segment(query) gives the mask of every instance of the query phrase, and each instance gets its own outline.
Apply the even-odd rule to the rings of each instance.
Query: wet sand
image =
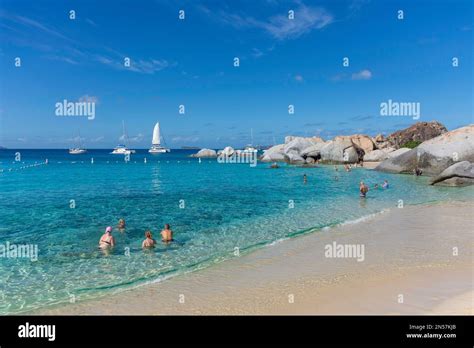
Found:
[[[30,314],[113,315],[220,314],[473,314],[473,255],[474,237],[472,223],[474,211],[474,202],[454,202],[432,205],[410,206],[400,209],[395,208],[362,221],[326,229],[293,239],[282,241],[253,252],[199,271],[175,277],[161,282],[148,284],[102,298],[58,306],[37,311]],[[326,258],[326,246],[335,242],[339,245],[364,245],[364,258]]]

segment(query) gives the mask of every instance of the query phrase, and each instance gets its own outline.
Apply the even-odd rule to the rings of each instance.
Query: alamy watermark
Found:
[[[95,101],[85,100],[84,99],[75,102],[71,102],[65,99],[61,102],[57,102],[55,105],[55,112],[56,116],[86,116],[90,120],[95,119]]]
[[[230,163],[234,164],[239,163],[244,163],[244,164],[248,163],[251,167],[255,167],[257,164],[257,151],[237,151],[230,155],[231,156],[224,154],[226,153],[221,153],[217,158],[217,162],[221,164],[226,163]]]
[[[382,102],[380,105],[380,116],[407,116],[411,117],[415,120],[419,120],[421,112],[421,107],[419,102],[399,102],[393,101],[390,99],[386,102]]]
[[[27,258],[31,261],[38,261],[38,244],[12,244],[8,241],[4,244],[0,244],[0,258]]]
[[[358,262],[363,262],[365,259],[365,244],[339,244],[334,241],[332,244],[325,245],[325,258],[356,258]]]

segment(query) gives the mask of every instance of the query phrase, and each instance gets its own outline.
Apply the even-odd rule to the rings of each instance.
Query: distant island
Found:
[[[186,150],[199,150],[200,148],[201,147],[191,146],[182,146],[181,149]]]

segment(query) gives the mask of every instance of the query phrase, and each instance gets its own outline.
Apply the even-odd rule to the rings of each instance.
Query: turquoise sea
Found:
[[[346,173],[340,165],[337,173],[332,166],[305,168],[284,165],[278,169],[270,169],[268,163],[259,163],[255,168],[245,164],[220,164],[214,159],[203,159],[201,163],[188,156],[195,151],[175,150],[168,154],[150,155],[144,150],[138,150],[127,164],[123,156],[109,155],[110,150],[90,150],[87,154],[71,156],[64,150],[0,150],[0,244],[36,244],[38,248],[38,261],[21,258],[0,258],[0,314],[14,314],[60,303],[97,297],[106,293],[184,273],[235,257],[237,247],[241,255],[284,238],[295,237],[303,233],[317,233],[322,228],[358,219],[398,205],[402,199],[405,209],[414,204],[454,200],[473,200],[473,188],[448,188],[427,186],[428,178],[405,175],[392,175],[358,168]],[[145,229],[150,229],[159,241],[159,232],[166,222],[174,229],[176,242],[168,246],[161,245],[150,251],[142,251],[141,246]],[[109,255],[97,249],[98,241],[107,225],[116,226],[118,218],[124,218],[128,224],[124,233],[114,229],[117,246]],[[358,184],[363,179],[371,188],[366,199],[359,198]],[[382,184],[384,178],[390,182],[390,189],[373,190],[374,183]],[[21,153],[21,161],[15,161],[15,152]],[[303,173],[308,175],[308,184],[303,184]],[[30,166],[47,160],[49,165]]]

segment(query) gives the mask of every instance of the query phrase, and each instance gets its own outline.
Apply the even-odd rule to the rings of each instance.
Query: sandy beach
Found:
[[[97,299],[59,305],[30,313],[34,314],[87,315],[104,315],[233,314],[465,314],[473,314],[473,251],[472,216],[474,209],[474,202],[453,202],[440,204],[411,206],[400,209],[395,208],[359,221],[317,231],[307,235],[280,242],[205,269],[172,278],[161,282],[148,284]],[[326,257],[327,245],[364,245],[364,257]]]

